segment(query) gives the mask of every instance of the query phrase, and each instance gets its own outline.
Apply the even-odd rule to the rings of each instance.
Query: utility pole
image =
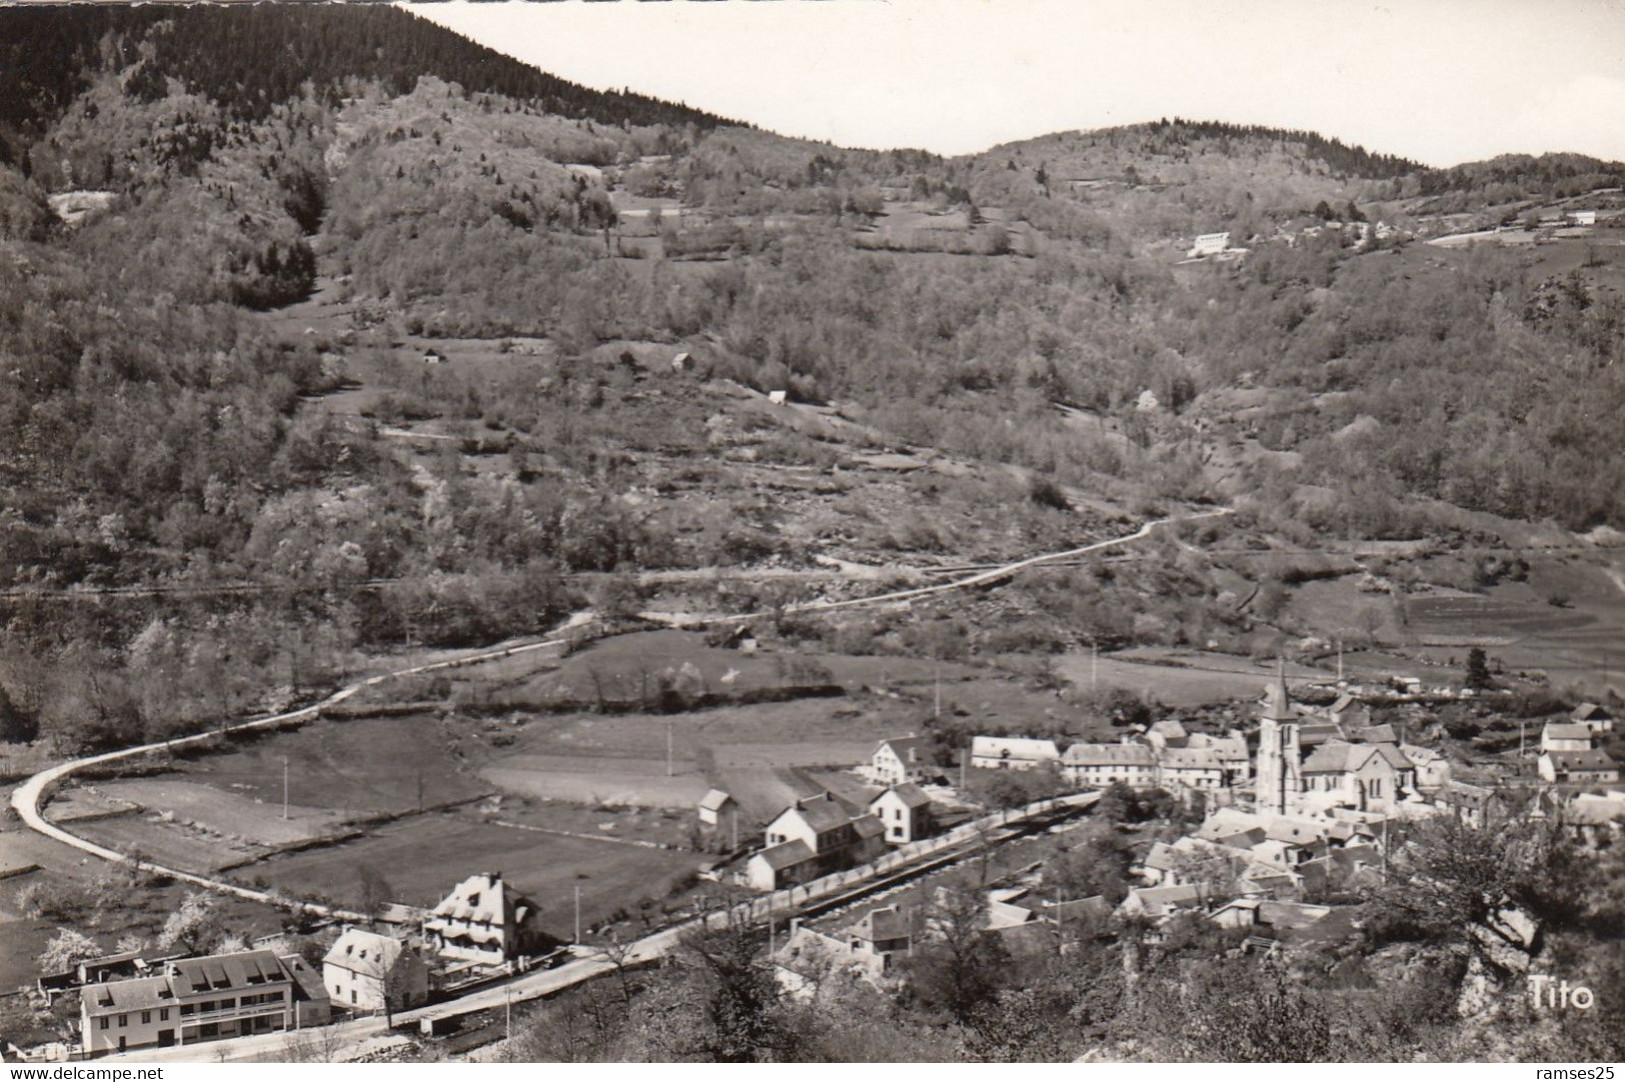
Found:
[[[505,1045],[511,1041],[512,1034],[511,1025],[511,1013],[512,995],[511,988],[505,990]],[[511,1047],[505,1047],[504,1051],[505,1057],[511,1054]]]
[[[934,658],[934,718],[940,719],[941,711],[941,689],[940,656]]]
[[[738,806],[736,802],[730,815],[731,829],[731,850],[737,851],[738,847]]]
[[[970,757],[970,747],[961,750],[961,755],[959,789],[959,794],[962,800],[966,784],[966,769],[968,761]]]
[[[1343,648],[1340,638],[1337,642],[1337,678],[1339,683],[1343,682],[1344,678]]]
[[[574,942],[578,944],[582,941],[581,930],[580,897],[580,888],[578,883],[574,889]]]
[[[667,776],[671,778],[674,774],[674,764],[673,723],[672,719],[668,716],[667,731]]]
[[[1099,693],[1098,682],[1098,643],[1092,639],[1091,642],[1091,695],[1097,698]]]
[[[282,817],[285,821],[289,819],[289,758],[285,754],[282,758],[283,764],[283,800]]]

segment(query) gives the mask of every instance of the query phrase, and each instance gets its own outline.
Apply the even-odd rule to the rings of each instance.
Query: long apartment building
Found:
[[[159,975],[89,984],[81,989],[81,1028],[83,1048],[88,1055],[146,1047],[173,1047],[220,1039],[294,1029],[327,1023],[331,1008],[319,974],[298,955],[282,957],[267,949],[168,961]]]

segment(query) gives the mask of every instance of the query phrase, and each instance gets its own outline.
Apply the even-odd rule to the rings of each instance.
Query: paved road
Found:
[[[79,770],[211,740],[220,732],[248,732],[274,729],[312,719],[324,708],[339,704],[365,689],[393,679],[499,659],[569,643],[570,632],[592,618],[573,618],[560,635],[502,648],[486,650],[370,677],[348,686],[312,706],[185,737],[91,756],[56,766],[30,778],[12,793],[11,802],[26,826],[40,834],[104,860],[125,863],[127,856],[71,833],[43,817],[43,805],[61,782]],[[1148,522],[1130,534],[1006,564],[948,582],[848,600],[807,602],[787,607],[790,612],[816,612],[896,603],[994,583],[1036,566],[1077,557],[1146,538],[1164,524],[1225,516],[1233,509],[1221,508],[1184,516],[1171,516]],[[545,995],[607,971],[611,964],[601,959],[582,959],[553,970],[528,975],[497,989],[483,991],[424,1011],[463,1013]],[[149,862],[142,865],[162,875],[257,902],[344,920],[364,920],[362,914],[296,900]],[[639,941],[634,948],[636,959],[652,958],[671,949],[681,931],[681,925]],[[750,903],[751,916],[764,915],[781,905],[795,905],[798,890],[804,903],[822,881],[789,891],[782,903],[775,894]],[[324,1030],[330,1036],[333,1032],[365,1034],[367,1020],[357,1020]],[[208,1060],[237,1054],[236,1044],[249,1048],[262,1037],[235,1042],[230,1054],[210,1046]],[[851,889],[854,873],[842,873],[827,890]],[[763,613],[717,618],[706,622],[728,622],[762,618]],[[931,840],[935,852],[954,843],[951,835]],[[884,859],[871,874],[877,875],[897,867],[895,859],[888,868]],[[402,1020],[413,1021],[424,1012],[415,1012]],[[278,1035],[286,1049],[287,1035]]]
[[[1088,791],[991,815],[938,837],[903,847],[870,865],[750,899],[733,907],[731,913],[756,923],[819,899],[838,898],[843,905],[875,890],[885,889],[917,868],[940,868],[944,855],[955,861],[976,852],[984,844],[998,844],[1021,836],[1024,823],[1054,815],[1060,809],[1082,811],[1099,800],[1100,792]],[[388,1032],[382,1018],[364,1016],[301,1032],[267,1034],[199,1044],[180,1049],[144,1049],[104,1057],[122,1062],[242,1062],[305,1059],[342,1060]],[[395,1027],[415,1028],[423,1019],[445,1019],[527,1003],[613,972],[617,966],[603,954],[578,946],[576,959],[552,969],[540,969],[438,1004],[395,1014]],[[716,927],[727,922],[729,910],[718,910],[656,932],[632,943],[622,965],[649,963],[675,950],[684,934],[704,921]]]

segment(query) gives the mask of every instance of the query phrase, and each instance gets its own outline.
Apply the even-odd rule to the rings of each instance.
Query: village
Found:
[[[741,829],[741,802],[713,788],[693,808],[694,826],[723,855],[701,874],[717,888],[715,913],[740,911],[769,925],[768,957],[784,995],[814,1000],[833,977],[861,981],[884,993],[904,987],[913,951],[944,935],[955,872],[984,860],[974,921],[1009,954],[1064,952],[1081,937],[1124,937],[1155,944],[1175,921],[1202,920],[1238,935],[1238,951],[1271,953],[1349,932],[1363,890],[1387,881],[1391,838],[1412,823],[1443,815],[1478,829],[1511,819],[1551,822],[1585,848],[1616,844],[1625,825],[1625,787],[1607,750],[1616,722],[1607,707],[1587,702],[1541,728],[1531,776],[1509,781],[1406,737],[1403,724],[1374,723],[1372,706],[1415,698],[1421,687],[1304,686],[1296,699],[1282,667],[1249,718],[1221,733],[1206,719],[1166,719],[1132,727],[1115,743],[1071,743],[1016,734],[976,735],[949,766],[924,735],[880,739],[868,760],[850,766],[852,785],[797,799],[758,830]],[[264,936],[238,950],[209,954],[145,949],[81,958],[64,971],[42,974],[30,995],[76,1018],[77,1043],[8,1033],[8,1057],[45,1063],[282,1034],[292,1040],[352,1019],[383,1017],[385,1031],[405,1024],[435,1037],[456,1021],[458,999],[542,971],[610,956],[614,945],[584,943],[578,916],[571,944],[545,931],[540,907],[494,869],[472,872],[430,910],[382,903],[375,912],[328,921],[310,937]],[[1134,854],[1127,881],[1112,891],[1076,897],[1046,871],[1047,850],[992,878],[984,865],[988,850],[1068,837],[1081,829],[1118,831]],[[1498,926],[1514,949],[1536,934],[1528,920],[1508,912]],[[1151,800],[1150,829],[1124,825],[1121,807]],[[384,1035],[372,1047],[408,1040]],[[622,965],[636,945],[621,943]]]

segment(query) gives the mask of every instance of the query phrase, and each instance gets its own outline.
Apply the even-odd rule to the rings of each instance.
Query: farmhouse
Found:
[[[1069,780],[1080,786],[1103,787],[1119,781],[1134,788],[1151,788],[1157,784],[1157,758],[1152,748],[1141,744],[1080,744],[1070,745],[1061,761],[1061,769]]]
[[[1587,751],[1593,747],[1593,730],[1585,723],[1567,723],[1549,722],[1543,727],[1540,746],[1542,752],[1555,751]]]
[[[1181,722],[1175,719],[1167,719],[1153,724],[1146,733],[1146,742],[1159,749],[1168,748],[1182,748],[1187,746],[1189,734]]]
[[[1597,219],[1597,210],[1570,210],[1566,216],[1569,224],[1576,226],[1595,226]]]
[[[532,901],[509,888],[498,871],[470,877],[459,884],[434,910],[424,925],[424,930],[435,950],[443,956],[485,965],[498,966],[539,950],[547,938],[539,929],[540,908]]]
[[[1177,748],[1171,747],[1162,752],[1159,758],[1159,779],[1163,785],[1181,785],[1192,789],[1215,790],[1228,787],[1228,775],[1224,764],[1213,750],[1204,748]]]
[[[1435,805],[1455,816],[1467,825],[1479,828],[1486,826],[1492,817],[1504,811],[1504,802],[1495,790],[1458,781],[1448,781],[1434,796]]]
[[[82,1044],[87,1053],[94,1054],[144,1047],[175,1047],[209,1040],[285,1030],[326,1022],[329,1012],[327,998],[315,976],[298,956],[280,958],[268,949],[170,961],[161,975],[87,985],[81,993],[80,1022]]]
[[[1010,737],[974,736],[971,750],[971,765],[978,768],[1024,770],[1059,761],[1061,756],[1053,740]]]
[[[1423,792],[1433,792],[1449,782],[1451,775],[1451,764],[1436,750],[1414,745],[1400,744],[1399,749],[1411,763],[1415,771],[1416,787]]]
[[[1539,775],[1547,782],[1560,783],[1593,783],[1618,781],[1620,776],[1618,765],[1605,751],[1593,749],[1582,751],[1564,751],[1558,750],[1543,752],[1538,762]]]
[[[871,758],[869,773],[875,780],[887,785],[898,785],[919,780],[932,770],[925,761],[928,739],[910,734],[906,737],[884,740],[880,742]]]
[[[422,1004],[427,1000],[429,988],[428,966],[417,949],[391,937],[352,927],[346,929],[323,959],[323,980],[332,1002],[356,1011],[385,1010],[401,1010]]]
[[[1588,726],[1594,734],[1602,735],[1613,731],[1613,717],[1607,708],[1590,702],[1581,704],[1575,709],[1571,721]]]
[[[881,959],[883,972],[890,969],[895,956],[912,953],[912,936],[907,919],[897,905],[872,909],[846,930],[845,935],[849,946],[852,951]]]
[[[879,855],[884,849],[885,826],[873,815],[865,814],[855,818],[828,792],[797,801],[772,820],[765,829],[767,847],[750,858],[741,878],[755,889],[770,890],[799,883],[854,866]]]
[[[795,922],[788,940],[772,957],[775,978],[786,994],[800,1001],[815,998],[820,988],[832,977],[843,976],[876,985],[887,968],[890,956],[870,952],[860,945],[820,932],[809,926]]]
[[[1156,922],[1162,921],[1180,912],[1203,908],[1203,890],[1196,885],[1176,885],[1172,886],[1132,888],[1115,912],[1122,917],[1140,917]]]
[[[439,365],[448,363],[448,357],[436,349],[431,348],[426,350],[422,357],[423,363],[430,365]]]
[[[893,845],[905,844],[927,836],[932,832],[931,798],[915,785],[905,783],[888,788],[872,800],[867,809],[884,825],[886,842]]]

